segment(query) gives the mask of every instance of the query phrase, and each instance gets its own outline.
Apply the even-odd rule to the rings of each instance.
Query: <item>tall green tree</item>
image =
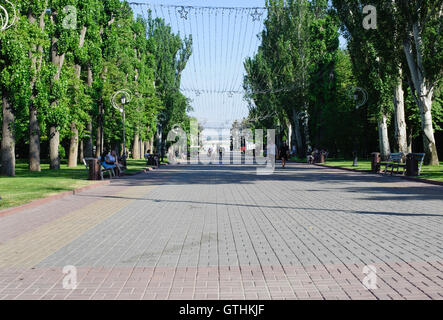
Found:
[[[48,59],[45,55],[49,50],[49,41],[46,28],[48,21],[46,13],[48,6],[48,0],[42,1],[27,1],[23,8],[27,8],[27,15],[29,26],[30,35],[29,36],[30,46],[28,58],[31,59],[31,77],[29,85],[31,92],[31,96],[29,102],[29,169],[32,171],[40,171],[40,153],[41,123],[45,116],[38,110],[43,108],[47,104],[48,94],[47,76],[49,72],[48,65]]]
[[[189,100],[179,91],[181,80],[181,76],[192,53],[192,36],[181,39],[180,35],[173,34],[170,26],[165,24],[164,19],[153,19],[150,15],[148,18],[148,37],[150,42],[149,46],[156,62],[155,75],[155,82],[158,94],[163,104],[162,111],[158,113],[157,121],[160,131],[158,135],[160,153],[164,154],[167,135],[162,133],[171,130],[176,124],[185,127],[189,120],[186,114],[191,109]]]
[[[403,42],[403,47],[409,69],[409,77],[414,98],[418,106],[420,113],[424,147],[427,157],[427,162],[434,165],[438,165],[439,163],[436,143],[434,135],[434,129],[432,111],[434,92],[441,82],[443,71],[443,40],[441,36],[443,28],[442,16],[443,14],[443,0],[437,0],[413,1],[395,0],[397,6],[396,17],[401,27]]]
[[[252,104],[251,113],[252,117],[267,118],[268,123],[273,119],[276,124],[284,125],[290,120],[295,133],[295,142],[298,152],[302,155],[311,149],[312,140],[311,129],[319,124],[315,122],[312,126],[311,117],[320,117],[325,106],[330,100],[326,93],[330,91],[331,84],[330,74],[333,70],[334,57],[338,49],[338,24],[334,16],[330,15],[327,1],[276,1],[267,1],[268,15],[264,23],[265,27],[261,37],[262,41],[256,56],[245,61],[245,67],[247,74],[244,80],[244,87]],[[316,132],[320,132],[322,128],[318,127]],[[288,136],[293,135],[289,131]]]
[[[71,105],[70,118],[70,144],[68,162],[68,167],[73,167],[77,166],[78,154],[80,138],[80,134],[88,123],[91,131],[90,120],[90,111],[92,107],[90,92],[93,80],[93,75],[91,67],[91,61],[96,62],[99,54],[99,48],[95,43],[98,38],[98,34],[100,29],[100,25],[103,21],[101,17],[103,13],[103,6],[102,1],[96,0],[80,1],[75,6],[76,22],[74,28],[77,32],[77,36],[72,58],[76,77],[78,81],[74,89],[77,94],[73,104]],[[91,145],[90,141],[87,145],[88,155],[92,155]]]
[[[17,128],[18,128],[17,120],[21,118],[22,120],[26,119],[28,102],[30,95],[29,79],[31,78],[31,68],[28,57],[29,49],[29,38],[27,37],[29,29],[29,25],[20,13],[14,25],[7,29],[0,32],[0,92],[2,104],[2,130],[1,153],[1,161],[0,174],[8,176],[15,176],[16,140],[18,136]],[[21,12],[22,7],[17,7],[18,12]]]
[[[379,136],[379,145],[382,158],[387,159],[391,151],[388,128],[389,123],[393,110],[392,70],[384,67],[390,62],[382,53],[376,41],[376,30],[364,28],[363,22],[366,16],[364,12],[365,5],[358,1],[333,1],[334,6],[339,17],[343,25],[344,34],[348,42],[348,47],[353,63],[353,70],[359,85],[367,91],[369,97],[368,104],[370,109],[370,113],[376,117]]]

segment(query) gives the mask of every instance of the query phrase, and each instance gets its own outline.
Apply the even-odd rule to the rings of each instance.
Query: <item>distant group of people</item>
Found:
[[[321,159],[322,155],[326,157],[327,153],[324,149],[320,150],[319,150],[316,148],[311,152],[313,153],[308,154],[307,158],[307,162],[310,164],[318,163],[322,162]]]
[[[148,150],[145,154],[144,156],[147,161],[147,165],[153,165],[157,167],[157,169],[160,165],[160,159],[158,155],[151,153],[151,150]]]
[[[291,152],[287,142],[284,141],[280,149],[273,143],[269,144],[267,149],[268,151],[268,156],[275,161],[277,154],[281,160],[282,167],[285,168],[287,162],[291,155]],[[318,150],[316,147],[312,152],[308,152],[307,158],[307,162],[310,164],[319,163],[327,157],[328,153],[325,149]],[[292,154],[295,155],[296,150],[294,145],[292,149]]]
[[[290,149],[288,143],[284,141],[280,149],[272,142],[268,145],[267,150],[268,155],[273,161],[273,167],[275,164],[275,160],[278,155],[281,160],[282,168],[285,168],[287,162],[291,154]],[[100,160],[102,166],[107,169],[113,169],[116,175],[120,176],[122,173],[124,168],[123,164],[120,163],[115,151],[110,151],[106,150],[103,154]],[[307,162],[310,164],[318,163],[321,162],[321,155],[327,155],[327,152],[324,150],[318,150],[316,147],[312,152],[307,154]],[[144,156],[147,161],[147,165],[155,165],[157,168],[160,165],[159,156],[150,152],[152,150],[148,150]],[[220,146],[217,151],[218,151],[220,158],[221,158],[224,152],[224,148]],[[211,157],[214,153],[213,147],[208,147],[208,156]],[[292,152],[295,153],[295,147],[294,145]]]

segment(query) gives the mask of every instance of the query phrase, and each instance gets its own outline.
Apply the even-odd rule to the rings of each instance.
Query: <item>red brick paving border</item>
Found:
[[[290,299],[375,300],[410,299],[443,300],[443,282],[440,271],[435,270],[427,274],[427,280],[417,275],[415,270],[430,265],[425,262],[391,264],[395,269],[396,275],[392,275],[393,269],[387,267],[385,263],[374,264],[377,268],[377,289],[368,290],[363,285],[362,281],[365,276],[362,271],[364,265],[330,265],[305,267],[301,266],[258,266],[167,267],[78,267],[78,287],[74,290],[63,289],[62,284],[64,275],[61,267],[37,268],[25,270],[17,270],[0,269],[0,299],[65,299],[69,300],[102,299],[110,300],[139,299],[156,300],[160,299],[179,300],[197,299],[201,300],[256,299]]]

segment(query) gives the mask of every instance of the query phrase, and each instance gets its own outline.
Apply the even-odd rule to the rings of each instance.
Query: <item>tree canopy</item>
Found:
[[[112,99],[116,92],[123,90],[129,94],[129,102],[125,107],[126,144],[132,147],[132,157],[141,159],[145,150],[160,146],[167,139],[160,134],[160,142],[154,139],[160,125],[165,131],[177,124],[185,125],[189,120],[186,112],[190,110],[190,101],[179,91],[181,75],[192,52],[192,36],[183,39],[159,18],[135,16],[129,4],[118,0],[103,1],[97,0],[80,1],[74,0],[36,0],[19,2],[16,7],[17,21],[7,30],[0,32],[0,91],[3,107],[2,118],[2,174],[14,175],[14,159],[28,157],[31,170],[40,171],[40,158],[48,159],[53,170],[59,168],[60,158],[69,158],[68,165],[76,166],[78,160],[85,156],[100,155],[104,149],[114,149],[122,154],[122,115],[119,97]]]

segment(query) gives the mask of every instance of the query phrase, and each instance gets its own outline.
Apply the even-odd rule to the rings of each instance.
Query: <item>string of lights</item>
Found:
[[[232,7],[226,6],[228,7],[222,6],[202,6],[186,5],[160,4],[156,4],[144,2],[134,2],[132,1],[127,3],[131,6],[148,6],[155,7],[153,6],[162,7],[167,7],[174,8],[178,10],[183,14],[183,18],[187,18],[187,14],[192,10],[205,9],[209,11],[214,10],[238,10],[247,9],[254,10],[254,12],[258,16],[263,12],[268,10],[268,8],[259,6],[251,7],[244,7],[238,6]],[[273,10],[287,10],[287,7],[283,7]],[[311,4],[306,4],[307,7],[311,7]],[[319,8],[319,5],[316,4],[316,8]],[[326,4],[325,7],[329,7]]]
[[[197,63],[203,64],[204,69],[219,73],[229,64],[227,58],[229,50],[231,49],[229,62],[236,63],[236,68],[242,66],[244,58],[246,54],[244,50],[247,37],[253,39],[262,29],[253,30],[256,34],[247,34],[247,20],[245,20],[245,13],[251,14],[250,20],[257,21],[258,17],[257,15],[258,9],[265,10],[265,8],[255,8],[252,12],[252,8],[226,8],[185,6],[165,5],[134,2],[128,3],[133,6],[142,7],[135,11],[143,14],[148,11],[154,11],[154,16],[164,18],[171,26],[175,22],[175,26],[182,36],[192,34],[197,51],[194,47],[192,70],[193,69],[195,77],[197,72]],[[238,72],[233,73],[230,82],[225,83],[226,74],[222,74],[222,81],[219,81],[215,87],[212,81],[210,88],[200,88],[193,86],[193,91],[196,93],[211,92],[216,93],[223,92],[231,94],[236,86],[234,82],[242,72]],[[235,21],[234,26],[235,32],[231,32],[231,16],[234,12],[236,21],[239,15],[238,11],[242,12],[240,24]],[[208,45],[201,48],[201,41],[198,41],[200,29],[203,33],[202,38],[206,42],[214,41],[214,45]],[[210,28],[193,28],[191,24],[205,23],[205,17]],[[227,46],[228,51],[224,47],[223,38],[227,41],[232,34],[231,47]],[[222,24],[221,37],[222,41],[218,42],[217,36],[220,34],[218,20]],[[243,41],[234,41],[237,35],[243,36]],[[228,33],[225,35],[224,25],[228,24]],[[200,12],[203,21],[195,19]],[[225,56],[224,61],[222,56],[215,53],[224,53]],[[232,43],[237,45],[237,51],[234,51],[235,47]],[[179,26],[179,20],[182,20],[182,26]],[[186,25],[185,21],[189,21],[194,20]],[[227,15],[228,23],[224,22]],[[171,16],[171,9],[175,14]],[[239,33],[237,27],[241,27]],[[209,13],[204,11],[209,9]],[[166,10],[169,14],[164,14]]]
[[[151,14],[152,18],[160,18],[171,28],[171,32],[178,35],[183,39],[192,35],[193,45],[191,57],[181,77],[181,81],[179,90],[191,100],[194,110],[204,110],[207,114],[217,117],[241,118],[248,115],[249,109],[247,104],[255,95],[280,94],[298,90],[301,86],[286,82],[282,79],[277,81],[282,85],[277,88],[268,86],[263,74],[259,75],[262,86],[253,89],[249,88],[244,89],[243,80],[246,73],[244,66],[246,58],[255,56],[260,43],[260,35],[264,28],[263,24],[268,13],[268,9],[264,7],[220,7],[153,4],[144,2],[128,2],[136,15],[141,14],[146,19],[146,14]],[[172,38],[164,38],[163,49],[166,50],[172,46]],[[273,77],[278,77],[281,73],[283,65],[271,71]],[[267,118],[275,115],[270,113],[260,116]],[[178,89],[172,85],[170,89]]]

